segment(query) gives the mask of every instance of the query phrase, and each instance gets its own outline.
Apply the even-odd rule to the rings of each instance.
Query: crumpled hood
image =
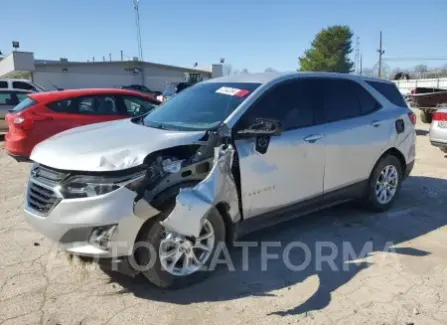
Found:
[[[84,171],[111,171],[125,169],[141,165],[145,157],[152,152],[171,147],[193,143],[198,140],[204,135],[206,131],[172,131],[153,128],[133,123],[130,119],[98,123],[71,129],[60,133],[40,143],[33,149],[30,159],[41,164],[58,169]]]

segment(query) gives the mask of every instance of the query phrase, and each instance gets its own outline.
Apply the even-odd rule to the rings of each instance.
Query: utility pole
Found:
[[[140,22],[139,11],[139,0],[133,0],[133,3],[135,12],[135,16],[137,32],[138,53],[138,54],[140,62],[141,61],[143,61],[143,54],[141,36]]]
[[[362,75],[362,54],[360,54],[360,75]]]
[[[356,38],[355,53],[355,73],[358,73],[359,71],[360,52],[360,44],[359,37]]]
[[[112,55],[113,54],[109,53],[109,60],[111,63],[112,59]]]
[[[377,51],[379,53],[378,70],[378,75],[379,79],[381,77],[382,69],[382,57],[385,52],[382,47],[382,31],[380,31],[379,48]]]
[[[143,60],[143,53],[141,37],[140,19],[139,14],[139,0],[133,0],[134,8],[135,12],[135,16],[137,32],[138,53],[140,64],[140,68],[142,84],[143,86],[145,83],[144,69]]]
[[[123,51],[122,49],[120,53],[121,61],[123,61]]]

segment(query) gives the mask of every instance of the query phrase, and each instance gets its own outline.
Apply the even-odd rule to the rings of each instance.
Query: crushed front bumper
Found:
[[[159,212],[154,209],[144,209],[145,213],[138,216],[134,213],[134,201],[137,193],[123,187],[110,193],[93,197],[77,199],[61,199],[45,216],[34,209],[30,203],[28,193],[25,205],[26,219],[34,228],[47,237],[60,244],[63,249],[75,255],[97,258],[115,258],[132,255],[135,241],[140,230],[145,221]],[[110,227],[114,226],[106,247],[91,242],[92,233],[96,230]]]

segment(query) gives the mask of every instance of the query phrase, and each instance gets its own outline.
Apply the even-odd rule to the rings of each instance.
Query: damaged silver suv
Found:
[[[360,200],[376,211],[386,210],[393,204],[402,182],[412,169],[415,157],[415,118],[394,84],[389,81],[346,74],[319,73],[265,74],[236,75],[204,81],[191,87],[144,116],[132,119],[95,124],[65,131],[37,145],[30,158],[35,162],[30,172],[25,209],[28,222],[48,237],[60,243],[66,251],[76,255],[111,259],[129,273],[140,271],[153,283],[164,288],[183,286],[201,279],[211,272],[205,271],[219,243],[232,241],[249,231],[350,200]],[[148,266],[141,270],[135,267],[135,263]]]

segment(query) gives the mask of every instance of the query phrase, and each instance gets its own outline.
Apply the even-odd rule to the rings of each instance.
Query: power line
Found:
[[[410,57],[404,58],[406,57],[401,58],[391,57],[386,57],[382,59],[386,61],[447,61],[447,57],[443,58],[431,58],[413,57],[415,58]]]

